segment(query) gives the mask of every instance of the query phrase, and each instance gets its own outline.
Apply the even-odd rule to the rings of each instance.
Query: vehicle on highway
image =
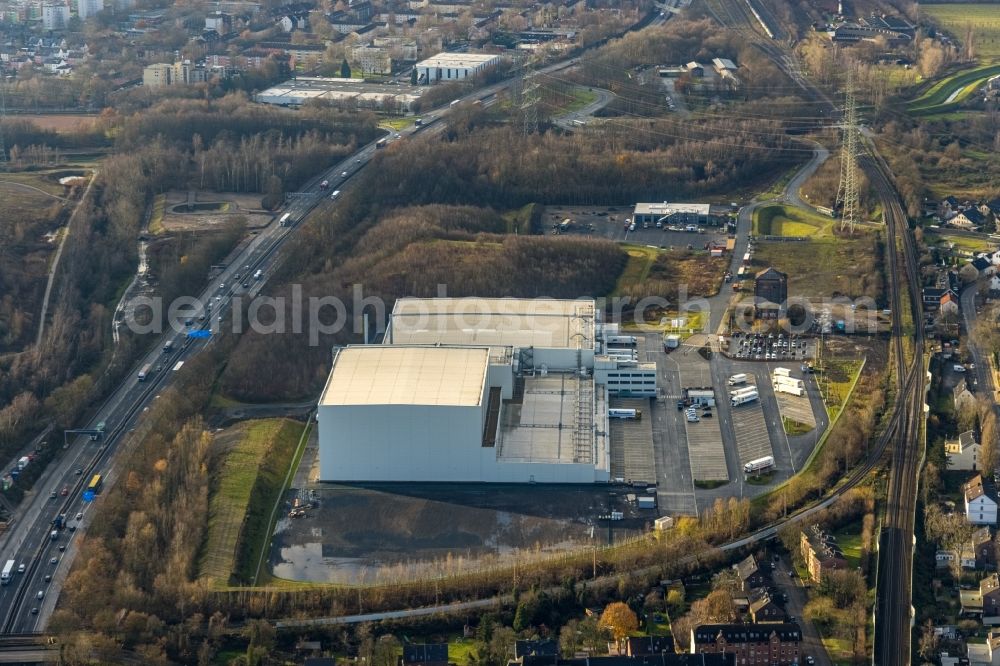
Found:
[[[75,475],[82,475],[83,470],[81,469],[83,468],[77,468],[75,471]]]
[[[341,174],[341,178],[346,178],[348,177],[348,173],[347,171],[343,171]]]
[[[386,138],[382,138],[377,141],[375,145],[376,149],[380,149],[385,147],[386,146],[388,142]]]
[[[327,189],[329,186],[329,181],[327,180],[323,180],[319,185],[321,189]]]
[[[12,578],[13,573],[15,565],[15,560],[8,560],[5,565],[3,569],[0,573],[0,585],[5,585],[9,584]]]
[[[153,369],[152,364],[145,364],[138,373],[137,377],[139,381],[145,381],[147,377],[151,374]]]
[[[57,565],[58,563],[58,557],[52,557],[50,560],[50,564],[53,565]]]
[[[75,517],[76,520],[78,521],[82,520],[83,516],[83,514],[82,512],[78,512]]]
[[[61,489],[60,494],[62,496],[67,496],[69,493],[69,486],[65,486]]]
[[[88,485],[87,490],[95,494],[99,493],[102,487],[103,481],[101,474],[97,474],[92,477],[91,481]]]
[[[44,595],[44,591],[40,590],[37,593],[36,598],[40,600],[43,599]]]
[[[51,491],[50,495],[50,499],[55,499],[57,498],[57,494],[56,491]]]
[[[336,190],[331,193],[330,198],[332,200],[336,200],[339,196],[341,192],[339,191],[341,190]]]
[[[54,541],[58,539],[59,534],[58,530],[52,530],[50,533],[50,539]]]
[[[220,291],[225,289],[225,283],[220,283],[219,288]]]
[[[66,547],[64,544],[60,544],[58,548],[59,552],[64,552]]]
[[[422,118],[416,118],[414,121],[414,125],[419,127],[423,125],[423,121]]]
[[[33,607],[30,612],[31,612],[32,615],[37,615],[38,613],[38,609],[37,607]]]
[[[173,341],[168,341],[164,344],[163,348],[163,352],[165,353],[169,353],[172,349],[173,345]]]
[[[46,574],[44,578],[44,581],[47,583],[51,582],[52,577],[51,574]]]
[[[17,568],[18,573],[24,573],[26,569],[26,564],[22,562],[22,563],[18,565],[18,570]]]

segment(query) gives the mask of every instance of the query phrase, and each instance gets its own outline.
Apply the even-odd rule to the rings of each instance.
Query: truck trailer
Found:
[[[729,378],[728,383],[731,386],[746,384],[748,379],[747,375],[744,373],[740,373],[734,375]]]
[[[748,403],[756,400],[760,397],[757,390],[755,387],[731,393],[731,403],[734,407]]]
[[[637,338],[634,336],[610,335],[606,337],[605,342],[610,345],[626,345],[633,346],[637,344]]]
[[[764,457],[752,460],[744,465],[744,472],[748,474],[761,471],[775,466],[775,462],[773,456],[766,456]]]
[[[4,566],[2,572],[0,572],[0,584],[5,585],[9,584],[11,582],[14,569],[15,565],[15,560],[8,560]]]
[[[608,410],[608,418],[627,419],[641,419],[642,411],[637,409],[613,408]]]
[[[805,389],[790,384],[774,383],[773,388],[776,393],[784,393],[802,397],[805,393]]]
[[[788,368],[780,367],[776,367],[773,372],[774,377],[791,377],[791,372]]]

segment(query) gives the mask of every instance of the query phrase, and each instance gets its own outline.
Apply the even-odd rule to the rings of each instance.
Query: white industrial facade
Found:
[[[418,62],[415,66],[420,84],[431,84],[437,81],[447,82],[464,80],[495,66],[500,63],[500,56],[493,54],[455,53],[443,52],[425,60]]]
[[[592,299],[440,299],[401,299],[395,304],[382,345],[356,345],[339,350],[318,407],[321,480],[352,482],[449,482],[592,483],[611,479],[607,408],[608,395],[655,396],[655,365],[595,357],[595,335],[598,330],[596,304]]]

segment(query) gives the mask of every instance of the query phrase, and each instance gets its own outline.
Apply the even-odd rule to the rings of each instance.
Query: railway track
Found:
[[[879,547],[879,563],[876,586],[874,663],[884,666],[910,665],[912,643],[911,628],[912,570],[918,475],[923,456],[921,435],[924,415],[925,377],[923,362],[924,347],[917,249],[888,167],[874,149],[860,164],[880,197],[885,215],[888,266],[887,282],[892,310],[892,338],[896,395],[890,419],[866,465],[843,485],[852,487],[880,464],[879,460],[887,451],[891,456],[883,525]],[[723,26],[737,31],[777,64],[811,98],[827,102],[834,117],[840,113],[829,98],[803,75],[792,57],[772,40],[765,39],[754,29],[757,24],[744,0],[705,0],[707,9]],[[904,326],[904,314],[909,314],[912,331]],[[908,303],[904,303],[903,290],[909,295]]]

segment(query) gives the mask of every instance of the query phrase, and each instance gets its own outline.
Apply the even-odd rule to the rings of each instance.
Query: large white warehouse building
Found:
[[[591,483],[610,480],[610,439],[608,435],[608,395],[655,396],[655,364],[616,361],[594,353],[599,347],[596,305],[593,300],[517,299],[400,299],[394,308],[383,345],[354,345],[339,350],[318,407],[321,481],[346,481]],[[631,376],[627,392],[619,380]]]

